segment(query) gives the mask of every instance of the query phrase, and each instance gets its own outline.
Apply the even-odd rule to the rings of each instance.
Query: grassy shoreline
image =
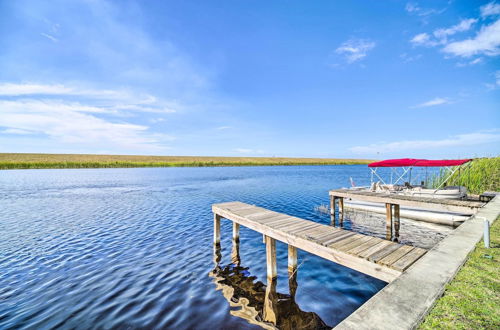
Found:
[[[500,217],[492,225],[490,233],[490,249],[485,249],[483,239],[477,244],[475,249],[469,256],[467,261],[451,282],[447,285],[443,296],[438,301],[418,329],[498,329],[500,325],[500,279]]]
[[[373,160],[361,159],[305,158],[265,157],[225,157],[193,156],[150,156],[128,155],[102,155],[80,154],[35,154],[13,153],[0,153],[0,169],[46,169],[69,168],[122,168],[145,167],[206,167],[229,166],[283,166],[306,165],[344,165],[367,164]]]

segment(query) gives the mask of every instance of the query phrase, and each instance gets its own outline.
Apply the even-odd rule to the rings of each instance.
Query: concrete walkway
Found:
[[[417,327],[433,306],[436,300],[442,296],[446,284],[450,282],[467,259],[470,252],[474,250],[475,246],[482,238],[484,230],[484,217],[493,223],[500,214],[500,195],[498,195],[468,220],[439,243],[398,278],[384,288],[338,325],[334,329],[413,329]]]

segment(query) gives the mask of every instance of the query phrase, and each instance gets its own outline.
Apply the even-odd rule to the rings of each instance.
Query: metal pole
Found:
[[[489,226],[490,228],[489,222],[487,219],[484,219],[484,240],[485,248],[490,248],[490,237]]]

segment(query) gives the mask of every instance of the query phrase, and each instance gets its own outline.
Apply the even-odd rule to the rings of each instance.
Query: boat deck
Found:
[[[225,218],[233,221],[233,238],[239,239],[239,225],[245,226],[266,236],[266,244],[268,259],[268,278],[274,278],[276,272],[274,239],[289,244],[289,267],[291,262],[296,264],[296,253],[293,249],[298,248],[326,259],[380,279],[387,282],[391,282],[427,252],[425,249],[400,244],[379,238],[361,234],[272,211],[259,207],[239,202],[228,202],[212,205],[212,210],[214,214],[214,243],[220,244],[220,219]]]

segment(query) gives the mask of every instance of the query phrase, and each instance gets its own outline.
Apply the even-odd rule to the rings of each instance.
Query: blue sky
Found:
[[[367,158],[492,156],[500,154],[500,2],[482,1],[79,1],[0,1],[0,152],[95,153],[178,155],[329,157]]]

